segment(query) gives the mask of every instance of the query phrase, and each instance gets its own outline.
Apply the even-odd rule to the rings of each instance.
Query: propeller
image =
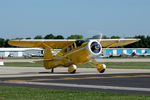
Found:
[[[102,34],[100,34],[98,40],[97,39],[98,43],[97,42],[93,42],[90,47],[92,51],[92,52],[97,53],[99,53],[101,49],[101,46],[99,44],[101,40],[102,36]]]
[[[98,40],[99,42],[99,44],[102,38],[102,33],[100,33],[99,40]]]
[[[97,53],[99,53],[101,49],[100,45],[96,42],[93,42],[90,47],[92,51],[92,52]]]

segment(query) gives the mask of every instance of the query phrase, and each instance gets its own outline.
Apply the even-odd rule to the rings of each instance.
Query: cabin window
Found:
[[[66,49],[64,49],[65,54],[67,51],[67,47]]]
[[[72,50],[71,46],[69,46],[68,49],[68,51]]]
[[[83,40],[78,40],[75,42],[77,47],[81,46],[85,41]]]
[[[75,48],[75,44],[73,42],[72,47],[73,48]]]

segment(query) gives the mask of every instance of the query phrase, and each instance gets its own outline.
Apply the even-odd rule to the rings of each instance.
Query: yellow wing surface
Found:
[[[47,39],[41,40],[33,39],[35,40],[30,39],[32,40],[12,40],[8,42],[10,45],[18,46],[23,47],[31,47],[40,48],[44,48],[48,46],[52,48],[62,48],[68,45],[70,45],[76,40],[66,40],[58,39],[60,40],[56,39]]]
[[[12,40],[8,42],[10,45],[18,46],[23,47],[29,47],[42,48],[46,48],[48,46],[52,48],[62,48],[72,44],[72,43],[76,41],[77,40],[66,40],[68,39],[61,40],[55,39],[49,40],[51,39],[47,40],[46,39],[42,40],[34,40],[30,39],[32,40]],[[104,47],[108,47],[108,46],[112,47],[116,47],[125,45],[133,43],[138,41],[141,39],[101,39],[100,42],[103,48]],[[90,40],[94,40],[96,39],[92,39]]]
[[[102,39],[100,43],[101,43],[102,47],[107,47],[110,46],[110,47],[118,47],[118,46],[124,46],[124,45],[127,45],[139,41],[140,39]],[[112,45],[113,44],[113,45]],[[112,45],[112,46],[111,45]]]

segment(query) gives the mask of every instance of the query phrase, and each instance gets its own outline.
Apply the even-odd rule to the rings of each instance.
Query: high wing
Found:
[[[127,45],[138,41],[141,39],[101,39],[100,44],[101,42],[102,47],[109,47],[107,46],[114,47],[122,46]]]
[[[23,47],[31,47],[40,48],[44,48],[48,46],[52,48],[62,48],[73,43],[73,42],[77,40],[73,40],[61,39],[47,39],[41,40],[43,39],[39,40],[41,39],[37,40],[39,39],[32,39],[30,40],[12,40],[8,42],[10,45],[18,46]]]
[[[33,39],[29,40],[12,40],[8,42],[10,45],[18,46],[23,47],[31,47],[40,48],[44,48],[48,46],[52,48],[62,48],[72,44],[72,43],[76,41],[77,40],[72,39],[74,40],[60,39],[48,39],[40,40],[36,39]],[[108,47],[108,46],[112,47],[116,47],[125,45],[133,43],[140,40],[141,39],[102,39],[101,38],[100,43],[102,46],[103,47]],[[93,40],[97,40],[95,39],[91,39],[88,41]]]

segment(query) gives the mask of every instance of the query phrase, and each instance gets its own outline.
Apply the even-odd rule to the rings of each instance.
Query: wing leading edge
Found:
[[[110,47],[115,47],[127,45],[138,41],[141,39],[101,39],[100,44],[101,42],[102,47],[107,47],[111,45],[113,46]],[[112,44],[113,44],[114,45],[112,45]]]
[[[32,39],[34,40],[30,39],[32,40],[12,40],[8,42],[10,45],[18,46],[23,47],[29,47],[42,48],[46,48],[48,46],[52,48],[63,48],[67,46],[72,44],[72,43],[76,41],[77,40],[71,40],[63,39],[65,40],[59,39],[60,40],[56,39],[46,40],[47,39],[42,40],[38,40]],[[138,41],[141,39],[101,39],[100,44],[101,42],[102,47],[108,47],[108,46],[112,47],[116,47],[125,45],[133,43]],[[95,39],[90,39],[93,40],[97,40]]]
[[[42,48],[46,48],[48,46],[52,48],[62,48],[73,43],[75,40],[61,40],[63,39],[59,40],[61,39],[57,40],[56,39],[54,40],[45,40],[47,39],[41,40],[34,40],[30,39],[32,40],[12,40],[8,42],[11,46],[12,45],[22,47],[29,47]]]

